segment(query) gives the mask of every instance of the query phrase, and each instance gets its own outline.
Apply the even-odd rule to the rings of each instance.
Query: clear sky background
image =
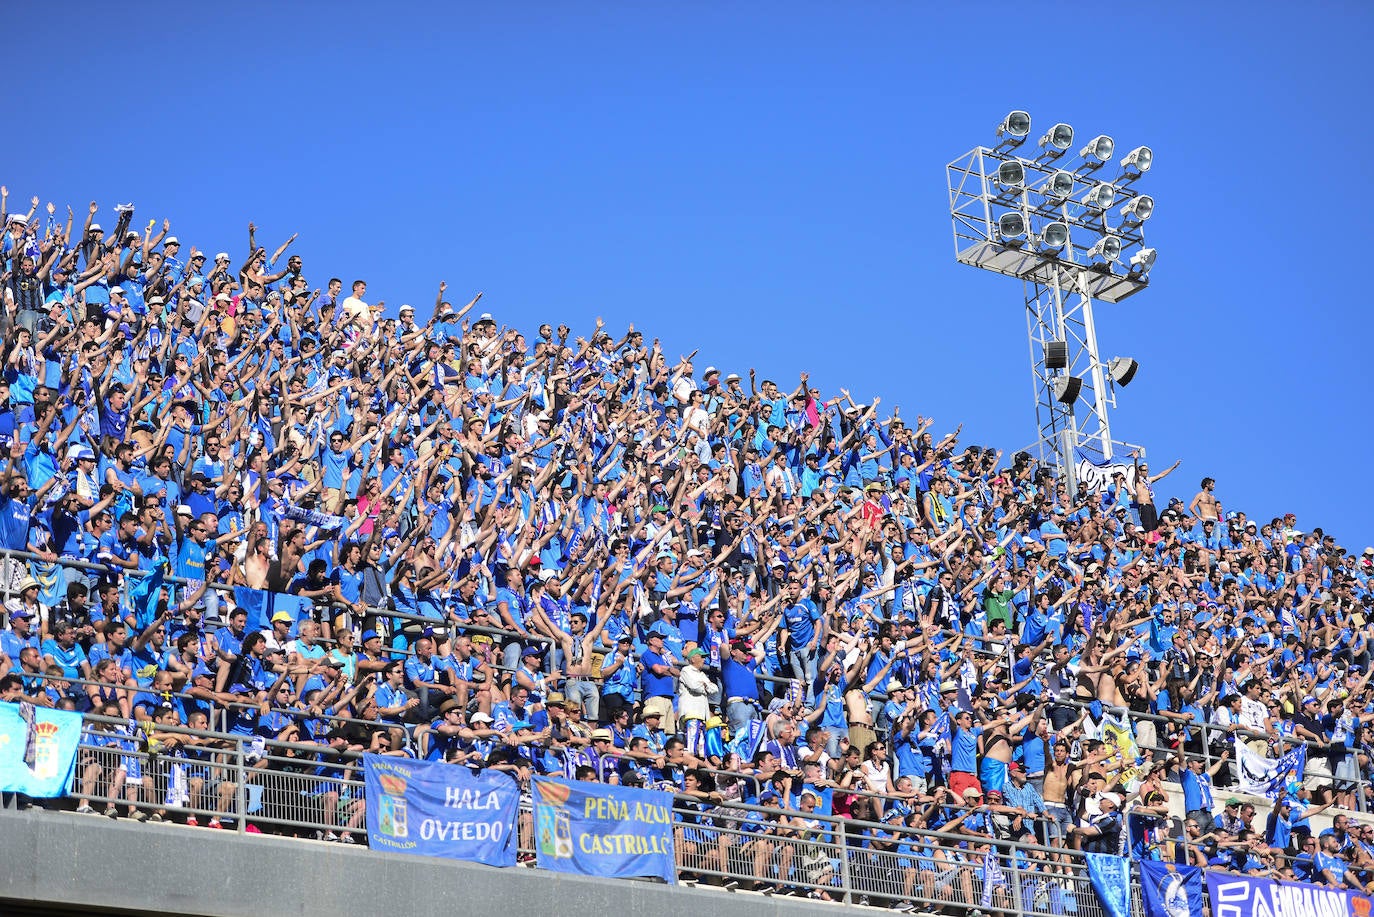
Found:
[[[1374,540],[1368,465],[1371,419],[1369,254],[1371,115],[1368,101],[1374,8],[1369,2],[1092,4],[538,3],[520,4],[134,4],[25,4],[6,11],[10,86],[0,178],[17,201],[100,202],[107,227],[116,202],[135,202],[137,224],[168,215],[183,242],[244,257],[249,218],[270,250],[295,231],[310,283],[366,277],[371,300],[415,304],[423,320],[442,278],[456,303],[485,290],[484,308],[532,335],[540,321],[565,322],[584,335],[601,315],[615,334],[632,321],[674,357],[701,348],[696,362],[793,385],[802,369],[829,395],[839,388],[936,419],[937,432],[964,422],[963,441],[1017,450],[1035,435],[1020,283],[955,263],[943,166],[983,142],[1010,108],[1029,110],[1035,137],[1058,119],[1074,124],[1080,140],[1111,133],[1119,151],[1151,144],[1157,163],[1140,187],[1157,199],[1146,237],[1160,253],[1148,292],[1096,312],[1103,355],[1132,354],[1142,366],[1112,419],[1116,437],[1146,445],[1154,471],[1183,460],[1159,492],[1190,499],[1203,475],[1216,476],[1223,505],[1265,518],[1292,510],[1305,531],[1319,524],[1356,552]]]

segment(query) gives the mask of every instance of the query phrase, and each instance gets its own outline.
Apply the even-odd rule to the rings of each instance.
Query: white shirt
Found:
[[[708,695],[715,691],[716,687],[703,670],[698,669],[689,663],[682,668],[679,679],[678,713],[681,718],[695,718],[705,720],[710,714]]]
[[[1268,706],[1263,702],[1244,697],[1241,703],[1241,710],[1239,720],[1242,725],[1248,729],[1261,732],[1265,731],[1268,721]]]

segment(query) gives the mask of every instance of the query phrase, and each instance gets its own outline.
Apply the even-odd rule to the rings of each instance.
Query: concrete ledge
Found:
[[[499,915],[532,914],[565,917],[605,917],[609,914],[709,914],[713,917],[821,917],[872,910],[822,902],[619,880],[578,877],[525,868],[500,869],[462,862],[373,852],[364,848],[163,824],[147,824],[60,812],[0,810],[0,898],[77,910],[239,917],[363,914],[446,917],[471,911],[475,900]]]

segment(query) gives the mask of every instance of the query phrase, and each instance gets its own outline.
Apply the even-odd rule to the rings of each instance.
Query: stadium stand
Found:
[[[1291,515],[1262,521],[1221,505],[1212,477],[1189,502],[1154,498],[1166,475],[1137,458],[1105,487],[1068,493],[1047,467],[933,432],[931,421],[814,388],[805,372],[792,384],[673,360],[633,325],[618,335],[543,324],[530,339],[470,302],[455,308],[443,283],[424,323],[409,304],[388,318],[360,280],[312,287],[290,240],[269,254],[250,223],[246,259],[182,244],[166,221],[135,230],[129,206],[103,231],[93,202],[80,226],[51,207],[17,212],[0,188],[4,278],[0,525],[5,628],[0,633],[0,700],[82,711],[87,723],[67,809],[88,814],[366,843],[359,752],[509,770],[524,787],[535,774],[666,789],[678,794],[677,865],[687,881],[910,908],[982,909],[1097,913],[1081,869],[1084,852],[1107,852],[1364,889],[1374,887],[1374,823],[1362,817],[1370,772],[1372,547],[1353,555]],[[1259,794],[1245,761],[1286,762]]]

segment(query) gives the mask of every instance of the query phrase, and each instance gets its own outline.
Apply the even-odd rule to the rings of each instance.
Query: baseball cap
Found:
[[[361,638],[361,642],[366,642],[372,639],[378,638],[380,635],[374,630],[369,629],[363,632]]]
[[[273,614],[270,619],[272,623],[283,622],[292,623],[293,619],[289,613],[285,611],[278,611]]]

